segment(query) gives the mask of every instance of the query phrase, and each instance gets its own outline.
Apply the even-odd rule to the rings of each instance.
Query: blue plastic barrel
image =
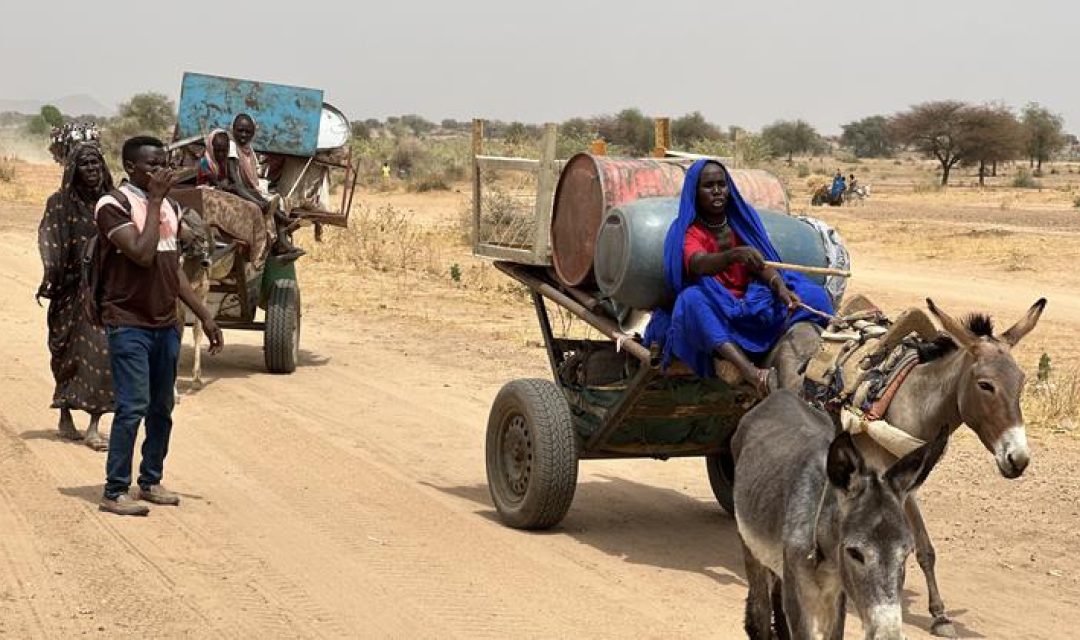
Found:
[[[668,229],[678,214],[679,200],[675,198],[646,198],[623,204],[611,210],[605,215],[598,233],[594,258],[594,269],[597,285],[603,295],[621,304],[638,309],[651,309],[670,302],[672,295],[665,282],[663,255],[664,241]],[[783,262],[810,266],[825,267],[831,266],[822,233],[808,222],[788,214],[758,209],[763,223]],[[810,276],[815,281],[824,285],[825,276]]]

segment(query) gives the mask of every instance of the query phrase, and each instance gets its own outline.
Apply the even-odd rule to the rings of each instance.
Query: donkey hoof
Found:
[[[193,379],[189,387],[193,390],[201,390],[204,386],[204,382],[200,379]]]
[[[957,638],[958,636],[957,632],[951,620],[943,616],[934,619],[931,625],[931,633],[935,636],[949,638]]]

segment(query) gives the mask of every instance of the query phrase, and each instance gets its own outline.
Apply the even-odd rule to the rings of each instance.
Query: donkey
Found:
[[[205,306],[210,287],[209,274],[211,263],[211,251],[215,240],[213,230],[194,209],[186,208],[182,214],[181,236],[180,240],[182,268],[196,296]],[[195,316],[193,323],[193,336],[194,348],[193,355],[192,388],[197,389],[202,387],[201,368],[201,353],[200,344],[203,334],[201,321]],[[177,305],[178,322],[182,338],[188,312],[187,306],[178,300]],[[174,396],[179,399],[179,394],[174,391]]]
[[[924,354],[923,363],[915,367],[897,393],[883,417],[887,422],[924,441],[934,440],[941,432],[951,434],[963,423],[972,429],[987,450],[993,454],[998,470],[1004,478],[1013,479],[1021,477],[1031,458],[1020,401],[1026,377],[1012,355],[1010,349],[1035,328],[1048,301],[1040,299],[1009,329],[996,336],[990,316],[974,313],[959,321],[940,309],[928,297],[927,306],[947,334],[931,344]],[[956,638],[956,631],[948,617],[937,584],[935,570],[936,555],[915,495],[911,495],[904,505],[916,539],[916,558],[927,580],[932,634]],[[865,435],[858,435],[854,440],[871,467],[884,469],[897,459]]]
[[[941,310],[928,298],[926,304],[946,333],[933,342],[922,345],[921,363],[913,369],[897,392],[882,419],[924,442],[932,441],[942,432],[951,435],[962,423],[971,428],[994,457],[1000,473],[1008,479],[1020,477],[1029,463],[1030,456],[1020,402],[1025,377],[1011,354],[1011,348],[1034,329],[1046,305],[1046,298],[1040,299],[1011,328],[995,336],[992,320],[985,314],[972,314],[961,322]],[[927,581],[931,632],[942,637],[956,637],[956,631],[945,611],[935,575],[936,555],[915,495],[911,494],[904,506],[915,536],[917,561]],[[819,335],[805,328],[800,332],[793,331],[776,350],[779,357],[776,363],[783,389],[802,389],[801,365],[816,351]],[[898,459],[864,434],[853,438],[869,465],[878,470],[885,470]]]
[[[806,404],[793,392],[781,388],[742,417],[732,444],[736,463],[735,514],[743,548],[749,592],[747,597],[745,627],[749,639],[771,639],[773,603],[777,596],[783,605],[776,622],[779,637],[843,639],[846,601],[850,600],[861,619],[867,640],[898,640],[902,638],[902,595],[905,563],[915,545],[903,506],[909,495],[922,484],[946,448],[947,433],[909,454],[879,475],[869,467],[848,433],[835,434],[833,422],[827,414]]]

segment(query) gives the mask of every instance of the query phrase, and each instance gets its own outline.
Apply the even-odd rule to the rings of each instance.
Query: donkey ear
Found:
[[[950,433],[949,429],[943,428],[937,438],[906,455],[890,467],[884,475],[885,482],[898,494],[905,495],[921,486],[944,453]]]
[[[926,301],[928,307],[931,312],[939,321],[946,332],[962,347],[969,350],[977,341],[977,336],[961,323],[937,307],[929,297]]]
[[[856,447],[849,433],[842,432],[834,438],[829,448],[826,464],[827,475],[831,483],[838,488],[845,491],[850,490],[854,484],[853,480],[864,471],[865,464],[862,456]]]
[[[1035,327],[1048,301],[1044,298],[1040,298],[1027,312],[1025,316],[1010,328],[1002,334],[1003,340],[1011,346],[1014,346]]]

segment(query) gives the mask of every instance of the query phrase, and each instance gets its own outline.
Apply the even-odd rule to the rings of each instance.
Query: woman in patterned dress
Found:
[[[82,144],[73,149],[67,160],[60,190],[49,197],[39,229],[39,248],[45,273],[37,295],[50,300],[48,312],[48,343],[55,386],[51,407],[60,410],[58,429],[61,436],[73,440],[81,440],[98,452],[107,449],[107,440],[99,432],[99,422],[102,414],[114,411],[114,400],[105,332],[86,318],[81,298],[81,260],[87,240],[97,234],[94,218],[94,208],[98,198],[112,190],[113,182],[100,150],[95,144]],[[72,413],[76,410],[91,414],[85,437],[76,429]]]

